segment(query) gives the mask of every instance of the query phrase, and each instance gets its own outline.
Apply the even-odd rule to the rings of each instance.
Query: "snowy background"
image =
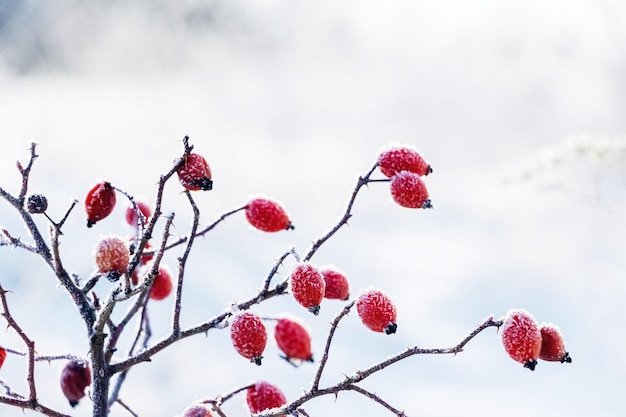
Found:
[[[626,4],[619,1],[358,1],[152,1],[124,2],[57,0],[0,0],[0,186],[14,193],[20,188],[15,160],[27,161],[29,142],[37,142],[39,155],[31,179],[31,192],[45,192],[50,202],[49,214],[57,219],[100,178],[152,203],[157,179],[182,151],[181,138],[187,134],[214,171],[215,190],[196,196],[205,226],[259,192],[283,201],[294,221],[295,231],[266,235],[251,229],[242,215],[231,217],[198,243],[190,257],[184,297],[183,326],[192,326],[224,310],[229,302],[253,295],[279,256],[292,244],[301,254],[338,220],[358,178],[372,166],[381,147],[393,141],[417,145],[435,169],[426,179],[435,210],[419,211],[400,208],[391,201],[386,184],[372,184],[358,196],[352,220],[312,260],[317,264],[335,263],[349,276],[354,294],[371,284],[386,289],[398,306],[398,334],[389,337],[367,331],[352,313],[338,330],[323,385],[411,346],[444,347],[454,345],[486,315],[503,316],[509,308],[526,308],[539,320],[560,325],[574,364],[541,363],[533,373],[508,358],[494,329],[483,332],[457,357],[411,357],[362,383],[409,416],[611,417],[624,415],[623,390],[626,385],[625,333],[626,207]],[[120,396],[141,416],[175,416],[197,398],[214,397],[261,378],[276,384],[292,399],[310,385],[315,365],[293,368],[279,359],[276,346],[270,339],[263,367],[253,366],[233,351],[227,331],[213,331],[182,342],[132,370]],[[36,342],[39,354],[87,353],[84,328],[68,298],[38,257],[5,247],[0,248],[0,282],[8,290],[13,315]],[[66,223],[61,249],[66,267],[86,278],[93,270],[92,248],[103,234],[132,232],[123,222],[123,199],[110,218],[87,230],[80,205]],[[314,353],[320,358],[329,323],[343,303],[328,300],[315,318],[286,296],[253,308],[266,317],[285,311],[306,318],[314,336]],[[388,416],[389,411],[353,392],[314,400],[305,406],[311,416]],[[72,411],[57,386],[62,361],[36,365],[40,400],[74,416],[89,416],[88,400]],[[176,211],[175,232],[184,235],[192,214],[178,184],[172,181],[166,189],[165,212]],[[155,341],[168,332],[172,298],[149,305]],[[25,393],[25,361],[9,355],[0,375],[13,388]],[[28,239],[13,209],[1,203],[0,225]],[[247,415],[240,395],[224,407],[230,417]],[[23,350],[12,330],[0,333],[0,344]],[[38,415],[0,405],[0,416]],[[181,250],[173,250],[165,259],[172,267]],[[103,281],[95,289],[102,298],[110,285]],[[291,257],[279,275],[285,277],[294,263]],[[114,407],[111,416],[129,416],[121,407]]]

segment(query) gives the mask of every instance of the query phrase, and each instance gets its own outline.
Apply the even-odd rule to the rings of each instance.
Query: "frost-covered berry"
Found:
[[[212,189],[213,184],[211,171],[207,162],[203,156],[195,153],[191,153],[188,155],[184,156],[184,161],[177,171],[180,183],[188,190],[193,191],[202,190],[207,191]]]
[[[512,359],[523,364],[527,369],[534,370],[541,350],[542,342],[542,338],[538,323],[531,314],[522,309],[509,310],[505,317],[501,331],[501,341],[505,350]]]
[[[292,360],[313,361],[311,349],[311,338],[308,330],[300,323],[294,319],[286,317],[282,317],[277,322],[274,335],[279,349],[284,353],[286,360]]]
[[[202,404],[196,404],[188,407],[183,411],[182,417],[213,417],[211,410],[206,406]]]
[[[6,350],[2,347],[0,345],[0,368],[2,367],[6,358]]]
[[[231,341],[236,351],[245,358],[258,365],[261,365],[262,355],[266,346],[267,340],[267,330],[262,320],[255,314],[249,312],[245,312],[236,316],[231,324]]]
[[[277,408],[287,404],[286,398],[282,391],[276,386],[265,381],[259,381],[247,389],[246,394],[246,401],[251,414],[258,413],[268,409]]]
[[[251,225],[257,229],[266,232],[277,232],[283,230],[288,230],[294,228],[284,208],[277,202],[273,200],[265,198],[254,198],[246,205],[245,212],[246,218]]]
[[[325,291],[325,282],[322,273],[315,267],[307,263],[302,263],[297,265],[291,274],[290,279],[291,292],[298,303],[316,315],[319,313],[320,305],[324,297]]]
[[[385,150],[380,153],[378,159],[378,165],[382,173],[386,176],[390,178],[402,171],[409,171],[421,176],[425,176],[432,172],[432,168],[416,150],[409,146],[403,145],[391,147]]]
[[[392,197],[395,202],[401,206],[408,208],[432,208],[431,202],[429,198],[429,193],[423,180],[416,174],[409,171],[402,171],[393,176],[390,187]]]
[[[113,281],[117,280],[125,272],[129,265],[130,257],[129,249],[126,243],[122,238],[115,236],[109,236],[101,239],[96,246],[95,255],[97,267],[100,273],[107,274],[107,278]]]
[[[91,383],[91,372],[88,364],[84,361],[75,359],[69,361],[65,366],[61,373],[60,383],[62,391],[72,407],[74,407],[78,404],[79,400],[85,396],[85,390]]]
[[[138,215],[133,206],[130,206],[126,209],[125,216],[126,223],[135,228],[139,228],[139,220]],[[136,201],[137,208],[144,217],[144,222],[148,220],[152,213],[152,211],[149,205],[140,201]]]
[[[377,289],[368,289],[361,293],[356,302],[356,306],[358,314],[363,324],[372,331],[379,332],[384,332],[387,334],[395,333],[397,329],[397,314],[395,305],[385,293]]]
[[[572,360],[569,354],[566,350],[563,337],[559,328],[551,323],[542,323],[540,329],[542,340],[541,348],[539,358],[546,361],[558,361],[562,363],[571,363]]]
[[[349,297],[349,282],[343,273],[333,266],[329,266],[327,267],[322,267],[321,270],[325,283],[325,293],[324,297],[328,299],[332,299],[347,300]]]
[[[162,300],[166,298],[172,292],[173,286],[171,275],[168,269],[164,267],[159,267],[158,272],[153,281],[151,289],[150,288],[149,298],[155,300]]]
[[[29,213],[34,214],[39,214],[43,213],[47,210],[48,204],[47,198],[41,194],[32,194],[27,200],[27,209]]]
[[[109,182],[104,181],[97,184],[90,189],[87,194],[84,203],[87,216],[87,227],[92,227],[96,222],[105,218],[112,212],[115,207],[116,201],[116,195],[115,190]]]

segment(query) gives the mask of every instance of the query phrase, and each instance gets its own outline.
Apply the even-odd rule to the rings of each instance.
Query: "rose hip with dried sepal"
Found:
[[[540,331],[542,339],[541,349],[539,354],[539,358],[546,361],[557,361],[563,363],[571,363],[572,359],[566,349],[563,337],[559,328],[555,325],[551,323],[542,323],[540,326]]]
[[[325,283],[325,292],[324,297],[328,299],[332,299],[347,300],[349,297],[349,283],[344,273],[334,266],[320,267],[320,272],[322,273]]]
[[[297,265],[291,274],[290,279],[291,292],[298,303],[316,315],[319,313],[320,305],[324,297],[325,291],[325,282],[322,273],[315,267],[308,263],[302,263]]]
[[[116,204],[116,195],[115,190],[109,182],[104,181],[97,184],[90,189],[87,194],[84,203],[87,216],[87,227],[91,227],[99,221],[111,214]]]
[[[284,230],[294,229],[288,215],[282,205],[272,199],[258,197],[251,199],[245,208],[245,214],[248,221],[252,226],[261,231],[268,232],[276,232]]]
[[[251,414],[259,413],[265,410],[281,407],[287,403],[286,397],[278,387],[265,381],[259,381],[248,388],[246,392],[246,401]]]
[[[181,185],[188,190],[193,191],[201,190],[206,191],[211,190],[213,185],[211,169],[204,157],[196,153],[191,153],[183,157],[184,159],[183,163],[177,170],[177,172]]]
[[[129,249],[124,240],[116,236],[109,236],[101,239],[96,246],[95,255],[99,273],[107,274],[107,278],[112,281],[116,281],[121,275],[125,273],[129,265],[130,257]]]
[[[309,332],[306,327],[302,324],[297,319],[285,316],[278,319],[274,333],[275,339],[280,350],[284,353],[285,357],[288,361],[296,360],[305,361],[313,361],[313,357],[311,349],[311,338]]]
[[[432,172],[431,166],[427,163],[419,152],[410,146],[404,145],[398,145],[384,150],[379,154],[378,161],[379,168],[384,175],[390,178],[402,171],[409,171],[421,176],[425,176]]]
[[[387,295],[383,291],[373,288],[362,291],[356,302],[356,306],[358,314],[363,324],[372,331],[390,334],[395,333],[397,329],[397,314],[395,305]]]
[[[393,176],[390,186],[390,189],[393,200],[402,207],[411,208],[432,208],[432,206],[428,191],[424,182],[418,175],[409,171],[402,171]]]
[[[542,336],[538,324],[532,315],[524,309],[512,309],[506,314],[501,330],[501,342],[505,350],[512,359],[523,364],[526,369],[534,370],[541,350],[542,342]]]
[[[91,372],[88,363],[85,361],[73,359],[66,364],[61,374],[60,383],[62,391],[65,396],[68,400],[70,405],[74,407],[78,404],[79,400],[85,396],[85,390],[91,383]]]
[[[231,339],[233,346],[238,353],[245,358],[258,365],[261,365],[262,355],[265,349],[267,341],[267,330],[262,320],[255,314],[248,312],[244,312],[236,316],[231,324]]]

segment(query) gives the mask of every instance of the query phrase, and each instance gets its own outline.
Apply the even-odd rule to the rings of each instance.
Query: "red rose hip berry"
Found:
[[[115,190],[109,182],[103,181],[92,187],[88,192],[84,203],[87,216],[87,227],[91,227],[99,221],[109,216],[115,207],[116,201],[116,195]]]
[[[516,310],[510,310],[505,317],[501,331],[501,342],[505,350],[512,359],[523,364],[527,369],[534,370],[541,350],[542,342],[542,338],[538,323],[531,314],[521,308]]]
[[[177,170],[180,183],[188,190],[193,191],[202,190],[206,191],[211,190],[213,185],[210,167],[204,157],[195,153],[191,153],[188,155],[184,156],[184,162]]]
[[[138,214],[133,206],[129,206],[126,210],[125,215],[125,219],[127,223],[131,226],[135,228],[139,228],[139,218]],[[143,202],[136,202],[137,209],[142,214],[144,223],[148,220],[152,213],[150,206]]]
[[[304,361],[313,361],[311,349],[311,338],[307,329],[300,323],[296,320],[284,317],[279,319],[275,327],[275,339],[279,348],[284,354],[286,360],[291,361],[294,359]]]
[[[107,278],[112,281],[116,281],[123,274],[124,274],[129,265],[130,257],[129,248],[123,239],[115,236],[101,238],[96,247],[95,256],[99,273],[107,274]]]
[[[261,365],[262,355],[266,346],[267,340],[267,330],[261,319],[255,314],[248,312],[244,312],[235,317],[231,325],[231,341],[236,351],[245,358],[258,365]]]
[[[213,417],[213,415],[209,408],[202,404],[196,404],[188,407],[183,411],[182,417]]]
[[[349,297],[349,284],[347,279],[343,273],[336,268],[331,266],[320,269],[325,282],[325,292],[324,297],[328,299],[332,299],[347,300]]]
[[[291,274],[290,279],[291,290],[294,297],[299,304],[306,308],[315,315],[319,314],[320,305],[324,297],[325,291],[325,282],[322,273],[315,267],[307,263],[302,263],[297,265]]]
[[[2,347],[0,347],[0,368],[2,367],[6,358],[6,350]]]
[[[63,393],[68,400],[70,405],[74,407],[78,404],[79,400],[85,396],[85,390],[91,383],[91,372],[87,362],[79,360],[70,360],[65,366],[62,372],[60,380],[61,388]]]
[[[371,289],[363,292],[356,301],[356,306],[358,314],[363,324],[372,331],[390,334],[395,333],[397,329],[396,321],[397,317],[396,307],[387,295],[381,291],[376,289]]]
[[[393,176],[390,187],[392,197],[394,201],[402,207],[411,208],[432,208],[431,202],[428,191],[424,182],[418,175],[409,171],[402,171]]]
[[[378,161],[378,165],[382,173],[386,176],[390,178],[402,171],[409,171],[421,176],[425,176],[432,172],[432,168],[416,150],[408,146],[396,146],[383,151],[379,154]]]
[[[173,286],[171,275],[167,268],[163,267],[160,267],[157,274],[154,279],[151,289],[150,288],[149,298],[155,300],[162,300],[169,296],[170,293],[172,292]]]
[[[258,413],[270,409],[280,407],[288,403],[282,391],[276,386],[264,381],[260,381],[249,387],[246,392],[246,401],[251,414]]]
[[[558,327],[551,323],[546,324],[542,323],[540,330],[542,338],[541,350],[540,351],[539,358],[546,361],[557,361],[563,363],[571,363],[572,360],[569,354],[566,350],[563,337]]]
[[[261,231],[268,232],[277,232],[283,230],[288,230],[294,228],[285,210],[278,202],[264,198],[254,198],[245,206],[245,214],[248,221],[252,226]]]

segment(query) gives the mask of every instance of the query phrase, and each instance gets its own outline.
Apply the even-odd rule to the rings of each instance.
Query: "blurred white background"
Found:
[[[31,177],[31,191],[48,195],[50,216],[59,220],[74,198],[81,202],[66,224],[61,249],[66,267],[85,278],[94,270],[92,248],[103,234],[132,232],[123,224],[124,200],[108,219],[87,230],[81,204],[87,190],[101,178],[153,203],[157,179],[181,152],[184,134],[208,160],[214,173],[214,191],[195,195],[205,225],[260,192],[282,201],[294,219],[295,231],[266,235],[249,228],[243,216],[233,216],[197,243],[190,257],[184,295],[183,324],[191,327],[226,309],[231,301],[252,297],[279,256],[292,244],[302,254],[340,218],[358,177],[371,168],[381,147],[393,141],[418,146],[435,170],[426,180],[435,209],[427,211],[403,209],[391,202],[386,184],[372,184],[357,197],[353,219],[312,260],[317,264],[334,263],[348,274],[354,292],[373,284],[386,290],[398,306],[398,334],[386,336],[367,331],[353,313],[340,324],[323,383],[328,384],[410,346],[445,347],[454,345],[486,315],[503,316],[509,308],[526,308],[540,321],[556,322],[564,333],[573,364],[540,363],[533,373],[508,358],[494,329],[483,332],[457,357],[411,357],[362,383],[409,416],[623,416],[626,409],[621,398],[626,381],[625,250],[626,112],[626,5],[619,1],[496,1],[296,2],[283,0],[88,2],[69,0],[0,0],[0,187],[15,193],[20,187],[15,161],[27,161],[29,142],[37,142],[39,155]],[[227,331],[213,331],[184,341],[131,370],[120,397],[140,416],[174,416],[197,398],[214,397],[261,378],[276,384],[292,399],[309,386],[316,365],[293,368],[279,359],[276,345],[270,340],[263,366],[256,367],[234,353]],[[12,312],[42,354],[88,354],[84,328],[70,300],[37,256],[3,246],[0,250],[0,282],[8,290]],[[265,317],[286,311],[304,317],[313,331],[315,355],[321,356],[328,324],[344,304],[328,300],[315,318],[286,296],[253,308]],[[390,411],[352,392],[319,399],[305,405],[310,416],[388,416]],[[88,400],[72,411],[57,386],[62,362],[37,364],[38,395],[44,403],[73,416],[90,416]],[[165,212],[176,211],[175,233],[188,232],[191,211],[175,180],[166,189]],[[0,372],[1,379],[25,394],[25,361],[11,354]],[[168,333],[172,298],[149,306],[155,341]],[[29,240],[14,209],[0,203],[0,225]],[[247,415],[240,395],[224,407],[229,416]],[[0,344],[23,350],[12,330],[0,333]],[[0,405],[1,416],[38,415]],[[169,252],[166,261],[173,267],[182,249]],[[103,281],[95,289],[104,298],[110,285]],[[279,273],[285,278],[294,262],[291,257]],[[116,405],[111,416],[130,415]]]

